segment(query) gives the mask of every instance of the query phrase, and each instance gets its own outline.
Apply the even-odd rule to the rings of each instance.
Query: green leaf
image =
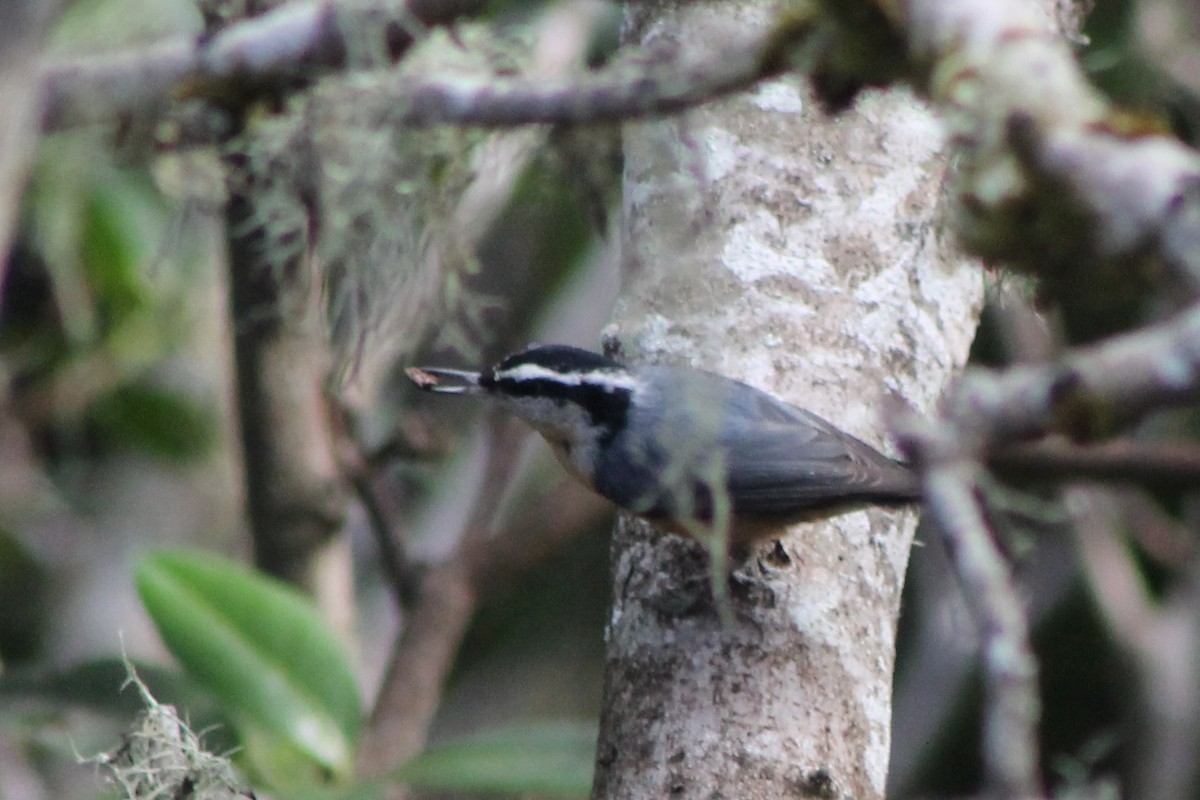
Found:
[[[555,722],[513,726],[455,740],[432,749],[381,779],[354,782],[334,787],[299,787],[278,795],[285,800],[378,800],[389,795],[390,784],[401,784],[453,794],[574,798],[587,797],[590,791],[597,728],[594,723]]]
[[[90,419],[105,442],[117,447],[133,448],[169,460],[181,463],[204,454],[214,441],[216,425],[212,414],[198,403],[179,393],[143,382],[126,383],[100,398],[90,408]]]
[[[237,751],[238,764],[248,777],[253,785],[270,788],[274,797],[299,791],[318,790],[337,791],[346,786],[345,782],[331,783],[328,770],[298,748],[254,726],[247,725],[239,728],[239,747]]]
[[[595,754],[596,731],[595,724],[563,723],[534,724],[501,729],[459,740],[429,750],[392,774],[395,779],[410,785],[450,792],[474,791],[510,795],[528,794],[569,798],[587,797],[590,791]]]
[[[306,597],[284,583],[249,571],[235,562],[199,554],[161,552],[145,556],[135,568],[138,591],[163,640],[188,673],[212,691],[242,726],[277,739],[281,749],[297,750],[333,773],[346,776],[352,763],[352,750],[362,723],[362,708],[355,678],[343,648]]]
[[[95,301],[107,324],[117,324],[144,306],[148,300],[141,270],[150,255],[147,226],[139,225],[138,207],[144,202],[139,182],[118,172],[107,181],[97,182],[83,204],[81,223],[81,260],[89,280]]]

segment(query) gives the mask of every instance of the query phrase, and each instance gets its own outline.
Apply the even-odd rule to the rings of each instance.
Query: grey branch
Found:
[[[983,755],[988,786],[998,797],[1029,798],[1042,796],[1037,747],[1040,710],[1037,682],[1037,663],[1032,651],[1028,619],[1007,564],[988,525],[977,480],[981,472],[980,464],[961,448],[959,437],[927,435],[924,439],[928,461],[924,476],[926,510],[947,544],[948,551],[981,636],[981,656],[986,675],[986,710],[983,732]]]
[[[604,502],[574,483],[522,509],[515,519],[491,536],[495,512],[513,477],[513,469],[525,431],[514,421],[493,419],[485,463],[485,476],[474,499],[470,518],[453,555],[425,574],[401,636],[394,649],[369,722],[359,747],[358,762],[360,776],[377,777],[415,757],[423,747],[458,648],[480,598],[543,559],[608,510]]]
[[[616,64],[604,70],[551,80],[534,77],[489,77],[454,81],[437,78],[397,88],[393,121],[410,125],[455,124],[488,127],[500,127],[534,123],[563,124],[587,124],[619,121],[674,113],[731,94],[778,73],[785,67],[784,50],[809,29],[799,22],[789,30],[778,28],[761,40],[743,42],[689,61],[662,60],[657,63]]]
[[[961,432],[983,443],[1009,441],[1058,429],[1071,434],[1094,435],[1115,422],[1131,420],[1154,409],[1200,398],[1200,306],[1192,306],[1174,317],[1153,326],[1072,351],[1053,364],[1014,367],[1003,371],[975,370],[966,375],[951,397],[949,415]]]
[[[1196,396],[1200,386],[1200,309],[1194,308],[1155,327],[1067,354],[1056,363],[997,372],[976,371],[965,377],[947,405],[947,416],[934,425],[915,424],[908,429],[919,442],[916,455],[925,465],[926,509],[943,536],[981,633],[988,688],[984,735],[985,759],[991,786],[1004,796],[1027,797],[1040,793],[1035,742],[1039,705],[1036,690],[1036,663],[1030,649],[1028,625],[1007,566],[988,528],[976,477],[983,470],[978,454],[994,443],[1008,443],[1014,434],[1029,434],[1082,420],[1115,420]],[[1196,449],[1167,443],[1149,444],[1127,441],[1087,447],[1057,443],[999,448],[988,455],[991,466],[1012,474],[1043,473],[1069,479],[1134,479],[1177,487],[1196,477]],[[1124,642],[1134,647],[1147,676],[1163,663],[1160,654],[1144,642],[1163,628],[1136,593],[1136,580],[1110,567],[1121,564],[1107,515],[1099,515],[1076,527],[1097,534],[1079,537],[1087,564],[1106,553],[1110,568],[1096,585],[1098,596]],[[1156,719],[1166,742],[1193,742],[1195,729]],[[1191,771],[1158,769],[1152,777],[1161,787],[1164,774],[1190,780]],[[1081,498],[1093,495],[1077,488],[1067,495],[1078,518]]]
[[[1163,266],[1195,295],[1200,287],[1200,156],[1170,137],[1130,129],[1084,75],[1066,43],[1051,31],[1048,16],[1027,0],[999,4],[986,0],[908,0],[899,7],[919,85],[940,108],[958,152],[957,186],[962,234],[971,246],[984,254],[1050,270],[1055,260],[1141,258],[1149,248],[1161,257]],[[1071,218],[1065,209],[1082,210],[1085,219]]]
[[[1200,486],[1200,447],[1175,442],[1122,439],[1094,445],[1074,445],[1060,440],[998,448],[987,453],[986,464],[1000,475],[1020,483],[1036,480],[1049,480],[1073,482],[1094,481],[1102,483],[1133,484],[1168,490],[1189,490]]]
[[[314,79],[322,70],[344,65],[347,47],[340,32],[347,27],[333,3],[297,2],[234,26],[206,42],[182,37],[124,54],[54,64],[44,71],[44,131],[65,128],[159,108],[169,100],[191,96],[226,98],[253,96],[285,86],[289,81]],[[433,76],[396,86],[393,122],[417,126],[447,123],[486,127],[501,127],[537,123],[597,123],[675,112],[739,90],[786,69],[789,49],[811,29],[807,20],[785,17],[768,36],[727,46],[700,59],[679,63],[668,59],[649,64],[620,62],[602,70],[553,79],[538,75],[502,76],[487,73],[466,77]],[[408,0],[407,10],[413,22],[426,25],[447,21],[472,10],[480,0]],[[395,57],[412,42],[407,28],[394,20],[388,29],[388,49]]]
[[[900,437],[923,468],[926,510],[944,537],[984,640],[984,663],[987,675],[988,703],[985,726],[985,761],[993,786],[1009,796],[1032,796],[1040,791],[1035,744],[1037,719],[1036,666],[1030,650],[1028,624],[1013,587],[1010,571],[990,534],[975,478],[982,469],[982,455],[989,445],[1052,430],[1132,418],[1164,405],[1195,399],[1200,391],[1200,307],[1194,307],[1153,327],[1070,352],[1055,363],[996,371],[977,370],[966,375],[947,401],[942,418],[930,425],[910,418],[898,421]]]
[[[303,84],[317,78],[322,72],[344,66],[351,48],[345,32],[360,29],[352,15],[362,15],[361,22],[379,25],[380,9],[367,4],[350,4],[324,0],[299,0],[232,25],[208,39],[181,36],[119,54],[66,60],[46,65],[42,74],[43,107],[40,127],[46,131],[116,119],[160,108],[170,101],[191,96],[248,99],[297,81]],[[473,12],[482,5],[481,0],[406,0],[402,12],[383,19],[381,28],[390,56],[397,57],[413,43],[413,31]]]
[[[1117,644],[1126,652],[1138,675],[1142,696],[1139,751],[1144,754],[1131,771],[1129,796],[1154,797],[1194,797],[1197,771],[1193,754],[1200,737],[1198,681],[1196,660],[1179,654],[1194,652],[1197,644],[1196,610],[1198,584],[1194,557],[1160,598],[1152,595],[1124,538],[1128,504],[1109,494],[1087,486],[1073,488],[1065,497],[1074,522],[1082,566],[1088,576],[1092,596],[1108,622]]]
[[[1158,253],[1164,266],[1195,294],[1200,292],[1200,160],[1194,152],[1168,137],[1123,130],[1114,111],[1086,81],[1066,44],[1052,34],[1031,2],[996,4],[981,0],[911,0],[900,5],[899,22],[909,45],[913,80],[940,107],[957,147],[959,219],[965,240],[984,255],[1037,266],[1063,259],[1123,259]],[[181,96],[244,98],[345,65],[344,14],[355,13],[329,2],[295,2],[233,26],[207,41],[180,38],[121,55],[54,65],[45,69],[43,129],[53,129],[147,111]],[[671,113],[737,91],[791,67],[823,20],[785,13],[762,40],[732,44],[693,62],[624,63],[551,81],[534,76],[431,77],[396,87],[394,121],[412,125],[451,124],[500,127],[534,123],[594,123]],[[476,8],[480,0],[407,0],[407,19],[419,26],[446,21]],[[1029,219],[1061,219],[1064,193],[1086,214],[1086,224],[1030,225]],[[411,44],[410,26],[394,18],[387,25],[387,44],[394,57]],[[1054,243],[1035,233],[1053,229]]]

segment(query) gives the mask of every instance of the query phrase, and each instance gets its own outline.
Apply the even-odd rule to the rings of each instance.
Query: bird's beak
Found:
[[[470,394],[482,391],[479,382],[480,373],[460,370],[426,367],[410,367],[405,370],[407,376],[420,388],[429,392],[452,394]]]

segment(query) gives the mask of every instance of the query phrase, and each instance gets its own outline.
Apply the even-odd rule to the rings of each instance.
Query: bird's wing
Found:
[[[914,475],[903,465],[893,461],[865,443],[841,431],[820,418],[754,390],[732,397],[733,404],[754,404],[749,408],[738,409],[737,419],[756,419],[754,425],[732,426],[725,436],[728,484],[733,506],[739,513],[762,514],[786,514],[856,502],[905,501],[914,498],[917,489]]]

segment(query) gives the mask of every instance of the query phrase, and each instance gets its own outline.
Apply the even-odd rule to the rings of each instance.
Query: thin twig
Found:
[[[445,123],[487,127],[502,127],[534,123],[563,124],[609,123],[673,113],[738,92],[777,74],[788,65],[782,53],[811,31],[806,23],[787,30],[778,29],[763,38],[726,47],[690,61],[630,65],[617,62],[606,69],[548,81],[534,77],[505,77],[490,75],[455,80],[438,76],[396,87],[393,120],[398,124],[421,126]]]
[[[1034,480],[1083,481],[1136,484],[1166,490],[1193,489],[1200,486],[1200,446],[1174,442],[1147,442],[1123,439],[1092,445],[1076,445],[1060,441],[1002,447],[987,453],[987,465],[999,475],[1022,482]]]
[[[476,606],[477,598],[466,559],[457,556],[479,545],[485,539],[500,498],[507,487],[516,448],[511,440],[512,428],[492,419],[485,454],[485,477],[472,501],[470,516],[454,556],[428,571],[421,582],[418,597],[406,620],[404,631],[396,644],[359,749],[358,761],[360,777],[376,777],[414,757],[424,747],[425,737],[441,699],[442,689],[460,642]]]
[[[410,608],[417,600],[419,571],[409,558],[403,545],[404,537],[376,486],[376,481],[384,468],[398,459],[433,458],[442,448],[441,443],[435,443],[429,427],[415,422],[410,414],[398,423],[391,439],[368,454],[351,433],[348,408],[334,402],[331,416],[331,432],[335,442],[334,448],[343,477],[353,491],[366,516],[367,526],[376,545],[384,575],[389,585],[398,610],[402,612]]]
[[[604,504],[590,495],[581,500],[580,493],[557,493],[517,517],[495,536],[491,535],[499,504],[511,482],[521,431],[510,419],[491,424],[485,462],[485,476],[472,503],[471,515],[454,554],[443,563],[429,570],[421,581],[417,602],[411,608],[404,631],[396,646],[359,751],[359,774],[363,777],[378,776],[414,757],[422,750],[459,644],[481,596],[558,548],[585,527],[588,519],[598,519]]]
[[[1194,797],[1197,775],[1194,753],[1200,737],[1197,712],[1200,708],[1196,652],[1200,644],[1197,634],[1197,563],[1194,559],[1160,600],[1152,597],[1118,526],[1122,510],[1110,495],[1092,487],[1075,487],[1066,494],[1067,506],[1073,516],[1081,561],[1093,596],[1115,638],[1136,667],[1142,698],[1140,752],[1144,754],[1135,767],[1130,796],[1153,797]]]
[[[921,432],[925,465],[923,476],[925,510],[942,537],[979,631],[986,686],[983,739],[984,766],[989,789],[1004,798],[1043,797],[1037,744],[1040,704],[1037,688],[1037,663],[1032,651],[1027,613],[1018,595],[1010,570],[988,524],[977,479],[983,466],[960,448],[957,436],[938,436],[929,429]]]
[[[359,473],[347,473],[347,478],[367,518],[368,527],[376,544],[383,571],[392,592],[398,611],[403,612],[413,607],[419,596],[419,590],[415,580],[419,572],[408,558],[401,544],[402,538],[396,530],[392,515],[386,513],[372,483],[372,476]]]

